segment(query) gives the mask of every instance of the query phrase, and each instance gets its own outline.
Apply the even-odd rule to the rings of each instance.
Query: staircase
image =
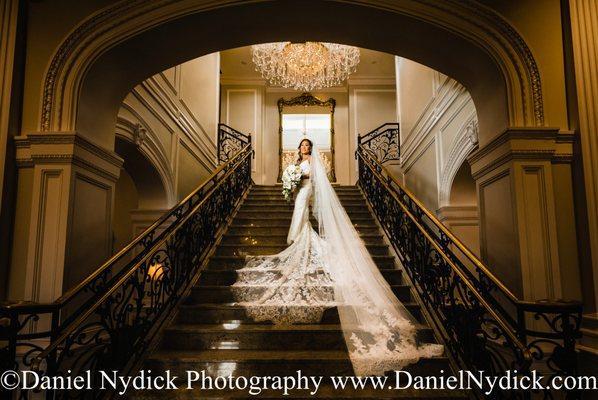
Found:
[[[335,309],[327,310],[320,324],[280,326],[264,323],[256,323],[247,317],[242,306],[233,305],[234,299],[230,287],[236,280],[236,269],[242,267],[245,254],[275,254],[287,247],[286,239],[294,205],[285,203],[278,186],[253,186],[192,292],[180,307],[171,325],[165,329],[161,343],[145,361],[142,369],[151,370],[153,375],[168,370],[174,375],[185,377],[187,370],[204,371],[211,376],[291,375],[296,376],[299,369],[303,375],[353,375],[352,369]],[[403,278],[403,272],[397,269],[395,261],[358,187],[354,186],[336,186],[336,192],[378,266],[395,293],[413,315],[423,323],[420,305],[413,300],[410,287]],[[323,383],[315,398],[421,398],[440,399],[468,398],[463,392],[439,390],[360,390],[333,391],[330,385]],[[445,377],[452,374],[446,357],[421,360],[407,369],[413,375],[436,375],[443,369]],[[283,398],[280,391],[263,392],[258,396],[249,396],[246,391],[224,392],[215,390],[210,392],[201,391],[201,398]],[[197,398],[199,387],[191,390],[136,392],[133,397]],[[431,328],[426,327],[419,330],[419,337],[427,342],[435,342]],[[312,398],[307,391],[291,392],[290,398]]]

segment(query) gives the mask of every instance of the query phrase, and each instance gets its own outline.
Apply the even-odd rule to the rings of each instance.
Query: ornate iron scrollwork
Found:
[[[381,164],[393,160],[400,160],[399,123],[385,123],[372,131],[362,136],[358,134],[358,145],[362,146],[364,150],[369,151]]]
[[[541,369],[548,380],[577,374],[575,344],[580,335],[581,302],[545,301],[528,302],[519,300],[447,229],[406,189],[396,181],[373,152],[362,143],[357,150],[360,186],[380,223],[388,236],[429,315],[432,323],[436,326],[456,367],[474,372],[484,371],[488,375],[503,376],[508,370],[517,370],[519,375],[529,375],[532,369]],[[526,391],[493,392],[491,398],[530,398],[532,392]],[[546,399],[553,399],[553,392],[546,389],[537,394]],[[566,398],[577,398],[577,393],[567,392]]]
[[[218,142],[217,146],[218,158],[218,164],[220,164],[228,161],[236,154],[243,149],[246,145],[251,144],[251,135],[245,134],[236,130],[225,124],[221,123],[218,126]]]

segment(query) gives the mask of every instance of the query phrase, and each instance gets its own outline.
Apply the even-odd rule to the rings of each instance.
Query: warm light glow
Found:
[[[156,263],[152,265],[149,268],[147,273],[151,280],[155,280],[160,279],[164,272],[163,267],[161,263]]]
[[[257,69],[271,84],[303,91],[309,91],[339,85],[348,78],[350,74],[354,72],[359,61],[359,49],[355,47],[331,43],[311,42],[299,43],[281,42],[256,45],[252,46],[253,61]]]

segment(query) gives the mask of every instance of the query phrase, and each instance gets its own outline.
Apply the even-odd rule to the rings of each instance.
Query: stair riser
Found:
[[[180,306],[177,317],[177,323],[184,324],[217,324],[227,322],[234,320],[244,323],[250,323],[254,322],[252,318],[248,316],[245,310],[241,307],[235,308],[231,308],[211,306]],[[325,311],[320,323],[329,324],[336,324],[340,323],[338,313],[334,307]],[[418,305],[406,304],[406,308],[413,316],[416,320],[421,321],[421,312]]]
[[[177,323],[186,324],[214,324],[227,323],[231,321],[237,321],[241,323],[254,323],[253,319],[247,315],[243,308],[225,308],[205,306],[206,307],[180,307],[177,317]],[[340,324],[338,313],[335,307],[325,311],[320,323],[325,324]]]
[[[286,202],[283,195],[279,193],[280,194],[258,194],[260,195],[249,194],[246,199],[246,201],[258,202],[265,201],[281,201],[281,200]],[[340,195],[338,197],[341,202],[359,201],[363,201],[365,198],[361,195]],[[293,196],[290,202],[294,202],[295,197]]]
[[[228,270],[233,271],[243,267],[245,265],[245,261],[243,257],[220,258],[216,257],[211,259],[208,266],[208,269]],[[379,269],[395,269],[395,263],[393,258],[389,256],[374,256],[374,260]]]
[[[186,371],[193,370],[198,371],[205,370],[206,375],[213,377],[221,376],[225,377],[231,376],[297,376],[297,370],[301,370],[302,376],[327,376],[354,375],[350,359],[324,359],[272,360],[235,360],[209,361],[189,359],[177,360],[167,360],[149,358],[145,363],[146,368],[151,370],[154,374],[163,373],[169,369],[172,375],[186,377]],[[450,366],[445,357],[438,359],[422,359],[419,363],[408,366],[404,369],[413,375],[428,376],[438,376],[445,375],[450,370]]]
[[[244,217],[237,215],[230,226],[234,228],[240,226],[253,225],[254,227],[261,228],[272,226],[285,226],[288,232],[289,228],[287,227],[291,226],[291,217],[279,218],[266,218],[254,216]],[[358,229],[361,227],[372,228],[377,228],[376,223],[372,217],[366,218],[356,218],[350,217],[354,227]],[[311,224],[314,229],[318,228],[318,223],[315,218],[311,217],[310,220]]]
[[[254,235],[249,234],[244,236],[239,236],[225,235],[221,243],[223,244],[232,245],[234,244],[239,245],[281,245],[286,246],[287,242],[287,234],[273,235],[270,236]],[[370,236],[362,237],[365,243],[373,245],[377,244],[381,245],[384,244],[383,238],[380,234],[379,236]]]
[[[239,256],[252,255],[270,255],[278,253],[289,247],[285,245],[275,246],[277,245],[269,246],[262,246],[258,245],[252,246],[241,245],[223,246],[222,245],[217,248],[215,255]],[[385,255],[390,254],[387,245],[367,245],[368,251],[373,255]]]
[[[252,205],[244,204],[239,210],[239,212],[262,212],[268,214],[272,212],[293,212],[294,206],[286,204],[280,204],[258,204]],[[365,203],[364,205],[343,205],[343,207],[349,215],[361,215],[365,214],[364,210],[367,210]]]
[[[295,203],[291,202],[287,202],[282,196],[280,199],[274,200],[264,200],[260,199],[256,200],[249,198],[243,203],[243,205],[252,206],[279,205],[281,205],[293,207]],[[366,200],[362,198],[357,200],[348,200],[341,196],[340,200],[343,206],[363,206],[367,204]]]
[[[231,285],[237,281],[237,274],[235,271],[225,270],[212,270],[208,269],[202,272],[198,282],[198,286],[224,286]],[[399,270],[382,270],[381,272],[388,283],[392,285],[402,285],[402,272]]]
[[[234,294],[234,289],[225,286],[221,287],[213,287],[195,286],[186,300],[186,304],[195,304],[208,303],[212,304],[221,303],[228,303],[237,301]],[[392,288],[393,292],[401,302],[411,302],[411,294],[408,286],[394,286]]]
[[[213,377],[222,376],[227,377],[232,374],[232,376],[297,376],[297,370],[301,370],[303,376],[354,375],[350,359],[342,360],[311,359],[299,360],[262,360],[240,361],[232,359],[227,361],[211,362],[200,360],[181,360],[173,361],[157,359],[148,359],[144,365],[155,374],[165,373],[166,370],[170,370],[172,375],[186,377],[186,371],[192,370],[197,371],[205,370],[206,375]]]
[[[266,209],[262,210],[253,211],[243,210],[239,210],[236,216],[238,218],[261,218],[265,217],[272,218],[287,218],[291,219],[293,212],[292,210],[283,211],[279,211],[273,210]],[[352,220],[355,218],[368,219],[372,219],[371,215],[369,211],[365,211],[361,210],[348,212],[347,213]]]
[[[288,234],[289,227],[249,227],[231,226],[227,232],[227,234],[236,235],[283,235],[286,237]],[[379,228],[375,227],[370,228],[359,228],[355,230],[361,235],[372,235],[379,234]]]
[[[263,350],[341,350],[346,349],[342,331],[336,330],[314,330],[305,331],[288,331],[242,332],[228,331],[200,333],[173,331],[167,331],[162,342],[162,348],[170,350],[197,350],[220,349]]]

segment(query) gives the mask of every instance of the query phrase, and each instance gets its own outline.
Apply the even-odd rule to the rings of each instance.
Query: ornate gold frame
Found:
[[[331,169],[330,173],[332,182],[336,182],[335,169],[335,159],[334,136],[334,114],[336,103],[335,99],[331,98],[325,101],[321,100],[309,93],[302,93],[302,94],[289,100],[281,98],[277,102],[279,114],[279,169],[277,181],[281,183],[282,169],[282,155],[283,151],[282,140],[283,130],[282,123],[284,107],[304,105],[302,106],[320,106],[329,108],[331,119],[331,125],[330,129],[331,135]]]

